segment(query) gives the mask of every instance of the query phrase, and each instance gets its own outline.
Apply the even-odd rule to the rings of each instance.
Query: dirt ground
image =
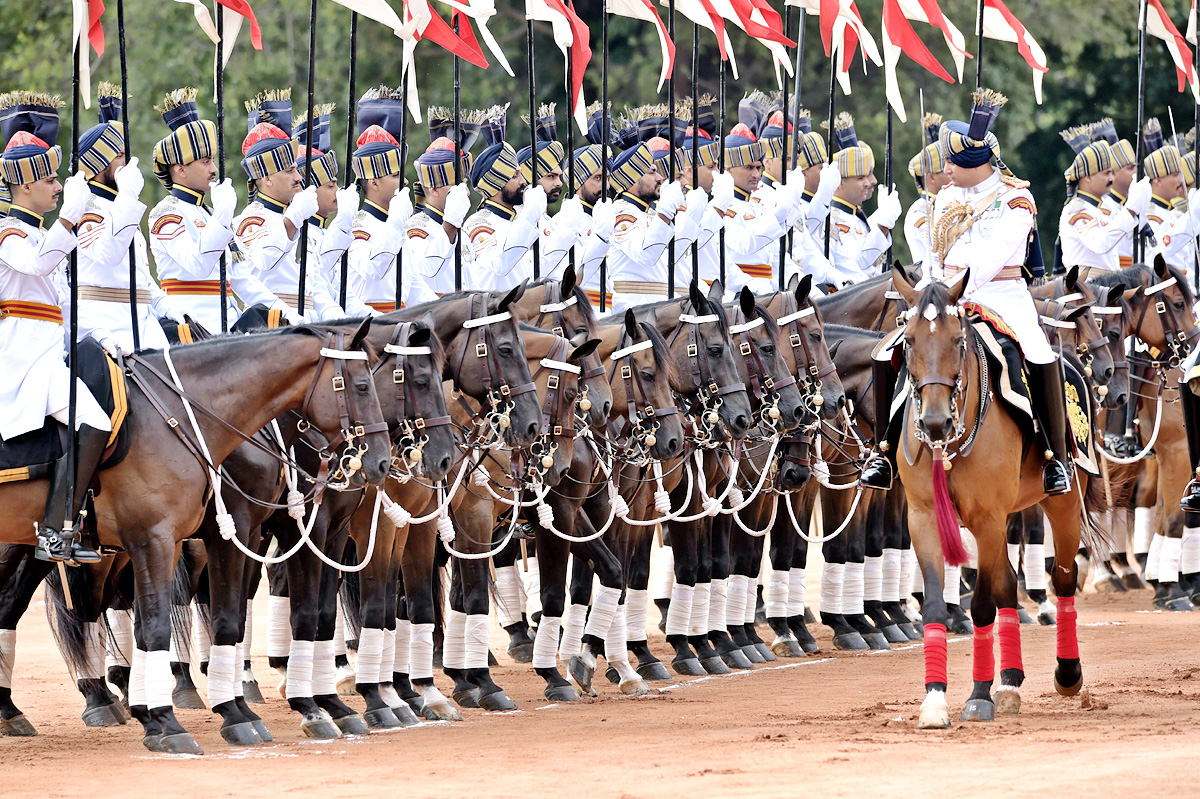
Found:
[[[955,724],[949,731],[921,732],[915,727],[923,680],[922,650],[918,644],[883,653],[855,655],[831,651],[828,630],[815,626],[823,652],[802,660],[781,661],[729,676],[681,679],[642,698],[623,697],[598,674],[599,697],[570,705],[546,703],[537,675],[507,659],[496,635],[491,639],[502,665],[493,672],[520,709],[503,715],[467,709],[462,723],[442,723],[330,742],[302,740],[298,719],[274,690],[275,676],[262,657],[254,660],[268,703],[257,707],[279,742],[251,750],[232,750],[220,740],[217,717],[206,711],[177,711],[207,753],[202,757],[175,757],[145,752],[138,726],[88,730],[78,718],[83,706],[52,643],[39,601],[19,627],[14,698],[41,734],[33,739],[0,738],[0,797],[364,796],[377,791],[407,797],[491,797],[568,796],[576,790],[590,797],[711,796],[984,796],[1074,795],[1197,796],[1196,754],[1200,751],[1200,649],[1195,644],[1196,617],[1149,611],[1149,592],[1120,595],[1087,595],[1080,600],[1080,632],[1086,695],[1066,700],[1053,693],[1054,628],[1022,627],[1026,673],[1022,713],[990,724]],[[949,666],[952,718],[956,719],[970,688],[970,643],[952,635]],[[665,644],[655,629],[650,644],[666,660]]]

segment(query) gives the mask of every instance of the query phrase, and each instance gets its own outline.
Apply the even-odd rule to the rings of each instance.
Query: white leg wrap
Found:
[[[884,597],[883,584],[883,556],[871,556],[865,558],[863,569],[863,596],[865,601],[882,601]]]
[[[443,663],[445,668],[466,669],[466,614],[455,610],[449,609],[447,614],[443,646]]]
[[[16,630],[0,629],[0,688],[11,688],[15,661],[16,641]]]
[[[638,641],[643,641],[647,639],[646,627],[649,598],[649,592],[645,589],[627,589],[625,603],[626,627],[626,636],[627,642]]]
[[[488,614],[466,614],[464,628],[465,658],[465,667],[469,669],[488,669],[489,633],[490,618]]]
[[[314,662],[315,641],[292,640],[289,653],[285,696],[289,699],[298,698],[313,697],[312,682]]]
[[[1135,554],[1144,554],[1149,552],[1152,544],[1152,540],[1155,534],[1154,525],[1154,508],[1136,507],[1134,513],[1134,537],[1133,542]]]
[[[269,657],[288,657],[291,644],[290,597],[278,597],[271,595],[268,600],[268,634],[267,653]]]
[[[961,592],[961,566],[954,566],[944,565],[943,599],[948,604],[960,604]]]
[[[847,564],[825,562],[823,569],[821,587],[821,612],[838,615],[844,613],[843,595],[844,591],[845,573]]]
[[[765,613],[768,618],[785,618],[788,614],[788,606],[790,579],[790,571],[776,571],[772,570],[764,590]]]
[[[1177,538],[1164,537],[1161,549],[1158,575],[1159,582],[1172,583],[1179,581],[1182,540]]]
[[[363,685],[375,684],[380,682],[381,666],[384,644],[384,638],[388,635],[388,631],[378,628],[369,628],[365,627],[360,630],[359,647],[356,662],[356,685]]]
[[[622,604],[617,609],[614,615],[614,621],[610,628],[609,633],[605,638],[605,657],[608,663],[618,671],[620,682],[639,679],[638,675],[629,662],[627,643],[625,639],[626,620],[625,615],[625,608]]]
[[[208,688],[207,692],[210,708],[235,699],[234,685],[240,664],[237,663],[236,645],[220,645],[211,647],[210,651],[208,671]]]
[[[710,581],[709,602],[707,631],[726,631],[728,613],[727,608],[728,578]]]
[[[557,668],[557,648],[562,619],[558,617],[543,616],[537,630],[535,637],[532,665],[534,669],[543,668]]]
[[[614,618],[620,595],[619,589],[601,586],[595,594],[585,630],[586,635],[593,636],[604,641]]]
[[[674,567],[673,548],[669,546],[661,547],[651,562],[650,591],[653,600],[663,600],[672,598],[672,590],[675,580]]]
[[[507,566],[495,568],[496,604],[497,616],[501,627],[507,627],[520,621],[522,612],[520,578],[517,566]]]
[[[336,668],[334,663],[333,640],[315,641],[313,660],[312,687],[314,696],[337,695],[336,676]]]
[[[680,635],[687,636],[692,610],[694,587],[680,584],[676,584],[672,591],[665,633],[669,636],[674,635]]]
[[[131,706],[143,706],[147,705],[146,692],[146,657],[147,653],[139,648],[134,648],[131,669],[129,696],[129,702]]]
[[[394,634],[394,655],[391,669],[393,673],[408,674],[410,667],[410,660],[412,629],[412,624],[409,620],[397,619]]]
[[[885,602],[900,602],[904,595],[901,591],[902,581],[902,552],[898,549],[883,549],[881,568],[881,599]]]
[[[242,674],[243,665],[248,656],[247,651],[242,643],[235,645],[235,674],[239,676],[235,677],[233,685],[235,696],[240,697],[244,696],[244,687],[243,680],[240,676]]]
[[[692,609],[689,620],[688,631],[688,636],[701,636],[707,634],[710,602],[710,583],[699,583],[694,587]]]
[[[731,574],[727,581],[725,627],[740,625],[745,615],[745,610],[747,599],[747,587],[748,579],[745,575]]]
[[[149,709],[154,709],[172,706],[172,692],[174,681],[171,669],[171,654],[169,650],[156,650],[145,653],[145,681],[146,703]]]
[[[1200,572],[1200,528],[1184,528],[1181,551],[1181,562],[1180,569],[1183,574],[1190,575]]]
[[[98,622],[87,622],[84,626],[84,636],[85,660],[76,676],[77,679],[104,679],[104,634],[102,625]]]
[[[1018,572],[1020,568],[1020,563],[1021,545],[1017,544],[1007,543],[1007,551],[1008,559],[1015,573]]]
[[[1128,546],[1128,514],[1124,508],[1110,509],[1106,515],[1110,521],[1111,541],[1110,546],[1112,554],[1126,554]]]
[[[806,570],[798,567],[792,567],[788,573],[788,600],[786,617],[803,616],[806,606]]]
[[[746,577],[746,584],[747,600],[743,618],[743,624],[753,624],[756,612],[758,583],[756,578],[750,577]]]
[[[531,621],[534,613],[542,613],[540,573],[537,556],[527,558],[529,568],[522,573],[524,594],[525,592],[527,613]]]
[[[568,604],[562,622],[563,635],[559,644],[559,656],[564,660],[568,660],[572,657],[579,655],[581,650],[581,640],[583,635],[587,612],[587,605]]]
[[[1160,557],[1165,537],[1158,533],[1154,533],[1147,555],[1147,562],[1144,575],[1147,580],[1158,580],[1160,568]]]
[[[394,631],[384,629],[383,641],[383,646],[378,674],[379,676],[379,682],[390,682],[395,660],[397,643]]]
[[[433,624],[414,624],[412,626],[412,633],[410,653],[410,676],[414,679],[430,679],[433,675]]]
[[[900,578],[901,598],[905,600],[914,590],[923,590],[920,586],[920,576],[914,551],[911,546],[900,551],[901,574]]]
[[[1026,586],[1028,590],[1045,590],[1047,586],[1047,575],[1045,567],[1045,544],[1025,544],[1024,563]]]
[[[343,608],[343,601],[339,598],[336,604],[335,615],[334,652],[335,656],[347,655],[345,616]]]
[[[844,572],[843,597],[843,612],[848,615],[861,615],[864,611],[863,601],[864,597],[864,563],[846,562]]]
[[[203,663],[209,661],[213,634],[210,614],[201,612],[199,602],[194,606],[193,625],[196,633],[197,651],[199,662]]]
[[[241,641],[243,656],[245,660],[249,659],[252,651],[253,633],[253,600],[247,600],[246,607],[244,633]],[[206,654],[201,642],[200,653],[202,657]]]
[[[134,650],[133,617],[131,610],[110,610],[106,611],[109,625],[109,637],[107,643],[106,666],[130,667]]]
[[[169,652],[172,662],[191,664],[191,641],[188,636],[188,630],[177,630],[174,624],[172,624]],[[191,608],[187,606],[172,605],[172,616],[184,617],[191,614]]]

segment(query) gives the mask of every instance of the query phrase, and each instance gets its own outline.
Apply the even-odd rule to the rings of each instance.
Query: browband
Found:
[[[610,355],[610,360],[615,361],[633,354],[650,349],[653,345],[653,341],[644,341],[646,342],[637,343],[615,351]]]
[[[811,306],[779,318],[777,321],[778,326],[782,327],[794,321],[805,318],[815,313],[815,307]]]
[[[885,299],[892,300],[902,300],[903,296],[897,291],[893,290],[885,290]]]
[[[546,304],[540,306],[540,313],[551,313],[564,310],[576,304],[578,298],[572,297],[563,302]]]
[[[1151,286],[1143,291],[1147,296],[1158,292],[1175,285],[1177,281],[1175,277],[1170,278],[1157,284]]]
[[[1041,316],[1041,323],[1053,327],[1067,329],[1072,329],[1076,328],[1076,324],[1073,322],[1060,320],[1045,316]]]
[[[384,352],[399,355],[432,355],[432,348],[425,346],[413,347],[389,344],[384,345]]]
[[[720,321],[716,314],[711,314],[700,316],[696,316],[684,313],[679,316],[679,322],[684,323],[701,324]]]
[[[578,375],[581,371],[580,367],[576,365],[560,361],[547,358],[543,358],[540,362],[542,367],[566,371]]]
[[[366,351],[355,351],[335,350],[323,347],[320,351],[320,355],[324,357],[348,360],[361,360],[366,361],[368,358]]]
[[[1119,315],[1119,314],[1123,313],[1123,309],[1118,306],[1093,306],[1091,310],[1095,314]]]
[[[1066,303],[1084,299],[1081,293],[1076,292],[1071,294],[1056,298],[1052,298],[1054,302],[1062,303]]]
[[[756,318],[743,324],[731,325],[729,329],[730,334],[738,334],[746,332],[762,325],[765,321],[760,317]]]
[[[511,320],[512,316],[510,312],[507,311],[499,313],[472,319],[465,320],[462,325],[464,329],[470,329],[502,321]]]

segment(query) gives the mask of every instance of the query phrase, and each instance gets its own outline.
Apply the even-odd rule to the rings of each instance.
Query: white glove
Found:
[[[285,309],[281,309],[284,322],[293,326],[298,326],[306,323],[303,315],[299,314],[297,310],[288,307]]]
[[[445,222],[456,228],[461,228],[466,216],[470,209],[470,192],[466,184],[457,184],[449,190],[443,215]]]
[[[409,189],[406,187],[397,189],[390,202],[387,223],[389,227],[396,231],[401,232],[412,215],[414,209]],[[339,193],[339,204],[340,202],[340,191]]]
[[[786,228],[790,226],[789,222],[796,212],[797,199],[799,195],[798,187],[802,187],[804,183],[794,183],[790,181],[786,184],[777,186],[775,196],[775,217],[778,223]]]
[[[94,334],[92,335],[97,338],[99,344],[109,355],[115,359],[132,354],[132,351],[125,348],[113,337],[107,334],[102,333],[98,335]]]
[[[818,186],[812,203],[819,205],[828,205],[832,199],[835,191],[840,185],[842,179],[839,164],[835,161],[822,166]]]
[[[873,213],[868,221],[876,227],[892,229],[902,212],[902,208],[897,191],[893,185],[891,191],[885,190],[879,194],[877,210]]]
[[[115,179],[119,194],[129,196],[135,200],[139,199],[145,183],[144,178],[138,166],[138,158],[134,157],[130,162],[118,169],[115,175]]]
[[[698,224],[700,223],[708,205],[708,196],[703,188],[695,188],[688,191],[685,198],[685,202],[689,219]]]
[[[684,195],[681,183],[673,181],[662,186],[656,206],[656,212],[670,219],[674,217],[679,207],[684,204]]]
[[[62,205],[58,216],[72,225],[77,225],[87,208],[91,195],[84,172],[80,171],[65,181],[62,193]]]
[[[320,209],[315,186],[311,186],[296,194],[292,199],[284,213],[285,219],[291,222],[298,231],[303,228],[304,224]]]
[[[177,324],[186,324],[186,320],[182,311],[173,304],[167,304],[163,303],[161,306],[163,315]]]
[[[212,221],[222,227],[227,228],[231,225],[237,201],[237,195],[230,178],[226,178],[223,182],[210,184],[210,192],[212,200]]]
[[[553,218],[556,225],[568,227],[575,230],[585,227],[587,220],[587,215],[583,208],[582,202],[577,196],[563,199],[558,212]]]
[[[615,203],[611,200],[605,199],[599,201],[593,206],[591,218],[593,234],[605,242],[611,238],[614,230],[616,214]]]
[[[732,175],[726,172],[720,172],[713,176],[712,207],[723,214],[728,210],[734,197],[734,181]]]
[[[537,226],[547,207],[547,196],[544,188],[539,185],[527,189],[524,194],[523,205],[519,217],[528,224]]]
[[[1147,211],[1152,194],[1150,183],[1150,178],[1146,177],[1132,184],[1129,189],[1125,204],[1126,208],[1136,217],[1142,216]],[[1191,197],[1189,194],[1189,208],[1195,208]]]
[[[357,184],[351,184],[350,186],[340,189],[335,193],[337,212],[334,223],[342,230],[350,230],[353,226],[353,218],[359,208],[359,196]]]

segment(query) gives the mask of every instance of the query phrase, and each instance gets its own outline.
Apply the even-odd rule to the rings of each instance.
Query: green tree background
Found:
[[[1008,4],[1046,51],[1050,70],[1044,81],[1044,105],[1034,103],[1030,70],[1011,43],[985,40],[983,84],[1006,93],[1010,100],[996,127],[1008,165],[1033,184],[1046,258],[1049,264],[1064,192],[1062,174],[1073,156],[1057,132],[1069,126],[1111,115],[1121,135],[1133,139],[1137,105],[1137,1],[1097,4],[1084,0],[1013,0]],[[199,88],[201,113],[213,119],[213,46],[197,27],[189,5],[159,0],[126,0],[131,142],[148,176],[145,199],[153,205],[165,192],[149,175],[150,150],[166,129],[153,107],[167,91],[187,84]],[[245,24],[226,73],[226,172],[241,183],[240,144],[246,130],[243,102],[263,89],[292,86],[294,108],[303,109],[307,80],[309,5],[301,0],[251,0],[263,31],[263,50],[252,50]],[[67,3],[20,5],[2,0],[9,13],[0,13],[0,90],[29,89],[69,94],[71,86],[70,7]],[[528,76],[523,2],[503,2],[490,25],[515,72],[512,80],[495,63],[487,71],[462,63],[461,97],[464,109],[510,101],[509,140],[519,147],[529,134],[517,115],[527,112]],[[893,121],[895,182],[906,206],[916,198],[916,188],[906,174],[907,161],[920,147],[918,88],[924,88],[926,109],[953,119],[968,112],[977,61],[967,60],[963,84],[947,84],[904,57],[898,71],[910,121]],[[666,100],[667,87],[655,92],[660,62],[656,34],[649,23],[611,17],[609,92],[614,108]],[[332,139],[345,168],[351,13],[343,7],[324,0],[317,7],[316,101],[336,103]],[[875,147],[881,182],[887,114],[882,69],[855,64],[852,93],[836,97],[836,108],[854,114],[859,137]],[[1180,132],[1192,127],[1196,111],[1190,95],[1177,92],[1176,73],[1161,41],[1147,40],[1146,116],[1159,116],[1168,131],[1167,107],[1173,108]],[[392,32],[365,18],[359,24],[357,73],[359,93],[372,85],[400,83],[401,43]],[[713,34],[701,28],[695,76],[692,69],[693,25],[677,15],[676,94],[690,94],[693,77],[702,91],[717,95],[719,54]],[[736,103],[749,90],[777,87],[768,51],[729,25],[741,79],[727,78],[727,130],[736,119]],[[567,127],[564,63],[546,24],[535,23],[535,58],[538,102],[558,102],[560,139]],[[830,72],[814,17],[807,20],[801,101],[820,121],[828,112]],[[423,106],[451,104],[452,57],[428,41],[417,46],[417,80]],[[600,97],[601,0],[577,0],[576,10],[591,27],[594,56],[583,83],[589,101]],[[93,81],[119,81],[116,3],[110,1],[103,20],[108,44],[103,58],[90,53]],[[942,0],[943,11],[967,36],[967,49],[974,53],[975,3],[970,0]],[[946,69],[954,68],[939,31],[918,23],[913,26]],[[874,36],[880,37],[882,0],[859,0],[858,7]],[[1164,6],[1182,31],[1189,11],[1188,0],[1165,0]],[[426,141],[424,128],[413,126],[412,151],[419,152]],[[70,149],[69,104],[58,141]],[[94,110],[82,113],[81,130],[94,123]],[[897,257],[908,257],[902,234],[897,236]],[[790,36],[797,36],[799,11],[793,9]],[[449,7],[433,4],[445,18]]]

